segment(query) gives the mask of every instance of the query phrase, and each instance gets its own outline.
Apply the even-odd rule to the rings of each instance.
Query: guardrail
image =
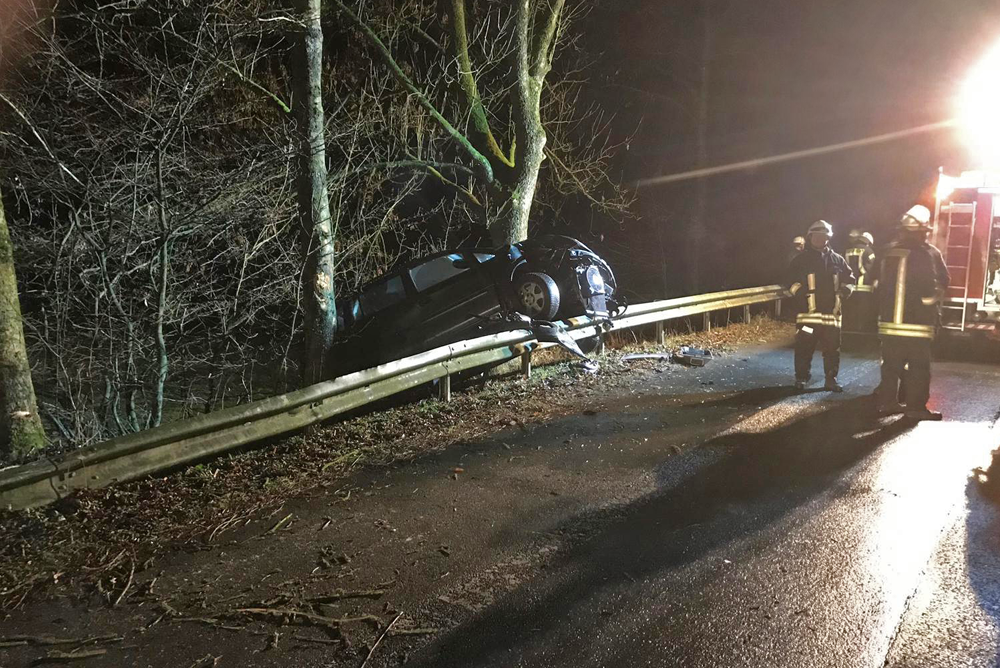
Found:
[[[0,508],[23,509],[40,506],[57,500],[79,489],[102,487],[203,460],[269,437],[288,433],[439,378],[442,399],[450,398],[450,376],[460,371],[521,357],[524,373],[530,373],[531,351],[555,344],[540,344],[529,330],[520,329],[458,342],[282,395],[167,424],[83,448],[56,459],[46,459],[0,471]],[[575,340],[656,323],[658,342],[663,342],[663,322],[704,313],[706,328],[710,327],[710,312],[744,306],[744,318],[749,320],[749,306],[773,301],[777,310],[785,293],[783,287],[775,285],[631,305],[611,323],[611,330],[587,317],[574,318],[563,323]]]

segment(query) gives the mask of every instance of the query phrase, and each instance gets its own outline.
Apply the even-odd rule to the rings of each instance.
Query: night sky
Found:
[[[896,131],[954,117],[954,98],[968,70],[1000,37],[1000,3],[992,0],[710,0],[708,166],[783,153]],[[792,238],[819,217],[835,226],[835,246],[842,247],[851,227],[866,227],[882,240],[903,211],[930,193],[939,164],[954,172],[968,167],[964,149],[952,130],[708,180],[707,195],[704,288],[741,287],[778,279]],[[593,48],[603,53],[592,77],[601,103],[617,114],[617,128],[622,134],[637,130],[619,164],[626,182],[699,167],[697,133],[705,34],[704,1],[621,0],[604,3],[588,17],[586,29]],[[697,197],[697,181],[640,189],[639,219],[619,230],[609,222],[605,251],[616,259],[623,282],[639,297],[685,292],[686,240]]]

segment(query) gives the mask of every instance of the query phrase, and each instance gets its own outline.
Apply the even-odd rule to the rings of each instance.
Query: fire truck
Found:
[[[942,306],[942,327],[960,332],[986,331],[995,336],[1000,335],[997,325],[1000,320],[1000,172],[969,171],[957,176],[949,176],[942,171],[939,178],[936,201],[934,226],[930,242],[941,250],[951,276],[951,285]]]

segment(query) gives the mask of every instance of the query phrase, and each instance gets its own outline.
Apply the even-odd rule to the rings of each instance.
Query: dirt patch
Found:
[[[297,520],[284,506],[310,490],[325,486],[334,494],[350,495],[344,480],[362,467],[384,466],[430,453],[506,429],[518,429],[580,411],[615,387],[625,386],[641,375],[665,371],[663,362],[622,363],[621,357],[628,352],[657,350],[655,346],[620,334],[604,357],[598,373],[588,373],[553,350],[538,356],[532,379],[525,381],[502,369],[472,387],[456,391],[450,404],[430,399],[318,427],[260,448],[233,454],[168,475],[79,493],[47,508],[21,512],[0,512],[0,530],[5,538],[0,550],[0,611],[17,609],[30,599],[55,594],[98,597],[111,608],[132,597],[145,595],[155,586],[157,561],[170,550],[210,550],[250,522],[268,520],[274,532],[287,530]],[[788,335],[790,326],[760,317],[747,324],[670,336],[667,346],[696,345],[723,354],[739,345],[772,341]]]

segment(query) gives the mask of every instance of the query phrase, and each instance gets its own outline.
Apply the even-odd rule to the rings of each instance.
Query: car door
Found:
[[[425,350],[458,340],[473,332],[477,325],[500,311],[500,301],[494,280],[479,263],[488,259],[487,253],[453,252],[440,254],[410,268],[407,274],[416,297],[414,308],[400,314],[399,328],[408,348]]]

